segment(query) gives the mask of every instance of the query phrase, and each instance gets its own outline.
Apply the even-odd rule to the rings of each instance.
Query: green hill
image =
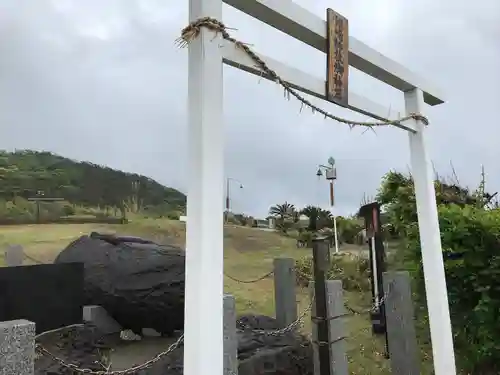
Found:
[[[73,160],[48,152],[40,152],[27,150],[12,152],[0,151],[0,199],[5,202],[14,201],[20,198],[32,198],[38,196],[42,196],[50,198],[62,198],[71,204],[87,207],[110,207],[119,208],[126,206],[128,210],[137,211],[143,211],[152,210],[156,212],[183,211],[186,204],[186,196],[177,190],[164,186],[148,177],[137,174],[125,172],[87,162],[81,162]]]

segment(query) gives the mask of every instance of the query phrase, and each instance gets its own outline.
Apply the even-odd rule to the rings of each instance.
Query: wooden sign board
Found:
[[[348,106],[348,80],[349,70],[348,57],[349,49],[348,20],[344,17],[331,9],[327,9],[327,82],[326,95],[328,100],[344,107]]]

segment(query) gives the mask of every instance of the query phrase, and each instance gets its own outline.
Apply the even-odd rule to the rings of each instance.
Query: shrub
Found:
[[[356,243],[357,236],[363,228],[362,222],[355,218],[349,218],[337,217],[337,228],[338,232],[339,242],[345,242],[351,244]]]
[[[179,220],[180,218],[180,214],[177,212],[170,212],[167,214],[167,218],[171,220]]]
[[[72,216],[76,214],[75,210],[73,206],[69,204],[65,204],[62,209],[64,217],[65,216]]]
[[[500,312],[500,285],[498,281],[500,274],[500,210],[486,210],[469,206],[448,205],[439,207],[440,225],[451,318],[454,331],[455,348],[461,367],[469,373],[479,374],[488,373],[497,373],[500,361],[500,332],[497,328],[497,322]],[[419,306],[425,306],[425,290],[417,224],[413,224],[408,227],[408,242],[406,252],[406,262],[416,282]]]
[[[312,245],[312,241],[314,237],[314,233],[310,231],[306,230],[302,230],[297,236],[297,240],[302,242],[306,244],[307,247],[311,247]]]
[[[328,279],[333,279],[342,280],[343,288],[350,291],[366,291],[370,289],[369,260],[364,258],[348,254],[342,254],[340,255],[332,255],[332,257],[329,271],[327,275]],[[296,273],[297,283],[302,286],[308,286],[309,280],[313,280],[313,262],[311,256],[306,256],[296,261],[295,269]]]

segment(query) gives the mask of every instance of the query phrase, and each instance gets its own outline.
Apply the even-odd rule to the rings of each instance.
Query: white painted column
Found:
[[[456,375],[452,330],[451,326],[443,259],[434,183],[432,168],[425,140],[425,126],[422,122],[413,120],[418,133],[409,133],[411,163],[417,203],[418,220],[426,290],[435,374],[440,375]],[[407,114],[412,113],[425,114],[423,110],[424,106],[423,93],[419,88],[405,93],[405,105]]]
[[[333,209],[332,207],[334,225],[334,233],[335,249],[335,253],[338,254],[339,252],[338,236],[337,227],[337,217],[333,211]]]
[[[223,69],[220,44],[220,36],[203,28],[200,35],[189,44],[188,108],[189,128],[189,183],[187,199],[185,314],[184,375],[222,375],[224,370],[223,363],[223,212],[224,180]],[[189,22],[208,16],[222,20],[222,0],[189,0]]]

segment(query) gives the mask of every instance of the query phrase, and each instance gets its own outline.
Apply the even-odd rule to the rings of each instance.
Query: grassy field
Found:
[[[26,254],[42,262],[51,262],[57,255],[71,240],[94,231],[142,236],[159,242],[184,246],[185,228],[183,223],[174,221],[139,219],[124,225],[77,224],[9,226],[0,227],[0,244],[20,244],[24,247]],[[252,228],[226,226],[224,232],[225,272],[242,280],[249,280],[257,278],[271,270],[273,259],[277,257],[291,257],[296,259],[311,254],[311,249],[296,249],[295,240],[274,233]],[[384,356],[384,347],[383,340],[372,336],[368,314],[346,317],[348,328],[348,355],[351,374],[377,375],[390,373],[389,362]],[[226,276],[224,285],[226,291],[234,295],[239,313],[250,312],[274,316],[274,294],[272,277],[250,284],[236,282]],[[368,294],[345,292],[345,297],[349,305],[357,309],[367,309],[370,305],[370,298]],[[298,289],[299,314],[309,305],[308,291],[304,289]],[[305,318],[304,332],[310,332],[310,318]],[[349,251],[359,251],[359,248],[340,248]],[[0,256],[0,266],[2,262],[3,250]]]

